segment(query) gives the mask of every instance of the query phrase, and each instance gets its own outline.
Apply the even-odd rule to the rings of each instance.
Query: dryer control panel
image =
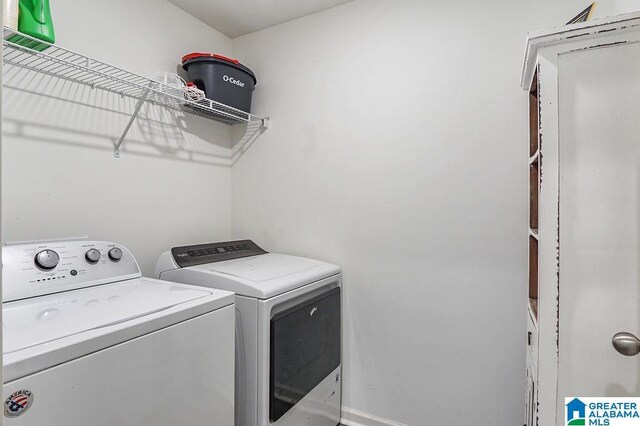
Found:
[[[185,267],[239,258],[263,254],[268,253],[250,240],[239,240],[233,241],[186,246],[172,248],[171,252],[176,264],[180,267]]]
[[[48,242],[5,246],[2,250],[3,269],[2,274],[3,298],[5,302],[102,284],[134,278],[139,278],[141,274],[137,262],[129,251],[121,245],[112,242],[77,240],[72,241]]]

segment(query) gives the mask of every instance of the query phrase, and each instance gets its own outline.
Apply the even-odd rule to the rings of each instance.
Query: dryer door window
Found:
[[[271,318],[271,360],[270,383],[270,419],[273,423],[281,417],[340,365],[340,341],[341,307],[340,288],[336,288],[277,314]]]

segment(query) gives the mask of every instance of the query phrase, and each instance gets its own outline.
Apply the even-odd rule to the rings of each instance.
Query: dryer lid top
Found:
[[[233,291],[240,295],[263,299],[269,298],[340,273],[340,268],[335,265],[307,258],[278,254],[270,253],[208,264],[194,266],[182,269],[182,271],[190,270],[204,276],[197,279],[193,284],[204,285],[225,290]]]
[[[3,304],[3,353],[8,354],[51,342],[91,330],[96,330],[118,325],[134,319],[144,317],[190,301],[212,295],[212,291],[155,280],[141,279],[132,279],[120,283],[110,284],[70,291]]]

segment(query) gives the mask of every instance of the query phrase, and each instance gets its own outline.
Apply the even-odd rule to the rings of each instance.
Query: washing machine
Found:
[[[236,426],[334,426],[340,422],[341,396],[341,271],[338,266],[306,258],[268,253],[250,240],[235,241],[176,247],[162,254],[157,263],[155,275],[162,279],[236,292]]]
[[[2,249],[3,271],[3,368],[4,424],[8,426],[105,426],[124,425],[147,426],[232,426],[234,422],[234,360],[235,300],[232,292],[174,283],[142,277],[137,263],[130,251],[121,245],[110,242],[76,240],[7,246]]]

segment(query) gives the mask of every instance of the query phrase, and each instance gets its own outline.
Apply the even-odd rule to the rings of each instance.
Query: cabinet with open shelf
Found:
[[[604,395],[612,392],[616,395],[626,395],[638,382],[624,367],[628,363],[624,346],[616,337],[620,331],[635,335],[639,333],[635,316],[638,310],[637,286],[638,252],[636,233],[627,231],[637,227],[638,218],[635,213],[638,164],[637,145],[637,121],[632,111],[637,111],[640,102],[633,92],[638,85],[638,62],[633,60],[640,50],[640,12],[529,33],[520,85],[529,101],[528,165],[529,169],[528,277],[527,290],[527,333],[522,340],[527,346],[527,383],[524,425],[529,426],[558,426],[566,424],[565,398],[578,394]],[[595,370],[601,371],[597,376],[583,373]],[[607,359],[606,367],[597,360]]]

